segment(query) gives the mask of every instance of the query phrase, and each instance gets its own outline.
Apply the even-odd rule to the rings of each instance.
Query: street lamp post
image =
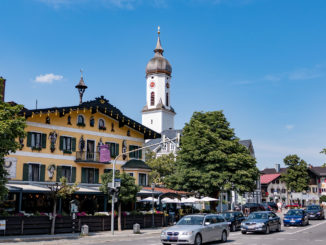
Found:
[[[154,194],[155,184],[154,181],[151,185],[152,193],[152,228],[156,227],[155,226],[154,215]]]

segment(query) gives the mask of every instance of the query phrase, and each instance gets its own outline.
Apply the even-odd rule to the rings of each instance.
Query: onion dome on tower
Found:
[[[171,76],[172,71],[172,67],[169,62],[164,56],[163,58],[163,53],[164,51],[161,45],[160,36],[160,30],[158,27],[158,38],[156,47],[154,50],[155,55],[154,56],[148,63],[146,67],[146,75],[158,73],[164,73],[170,76]]]

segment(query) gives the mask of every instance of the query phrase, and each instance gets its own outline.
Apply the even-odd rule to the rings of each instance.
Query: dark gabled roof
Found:
[[[326,176],[326,167],[309,167],[309,171],[310,170],[315,174],[318,176]]]
[[[132,159],[128,161],[121,167],[123,168],[140,169],[146,169],[151,170],[151,169],[144,161],[136,159]]]
[[[266,168],[261,171],[259,172],[262,174],[281,174],[285,172],[286,172],[286,168],[280,168],[280,172],[278,173],[275,168]]]
[[[58,107],[30,110],[24,108],[20,113],[27,118],[37,114],[58,113],[61,118],[71,111],[75,111],[77,110],[81,111],[86,110],[91,110],[93,114],[99,112],[104,114],[118,121],[119,121],[119,127],[128,126],[133,129],[143,134],[144,134],[144,139],[154,139],[162,137],[160,134],[145,126],[124,115],[121,111],[111,104],[110,104],[108,100],[101,96],[94,100],[88,101],[76,106]]]
[[[251,144],[252,146],[252,141],[250,140],[240,140],[239,143],[244,146],[248,148],[248,150]]]

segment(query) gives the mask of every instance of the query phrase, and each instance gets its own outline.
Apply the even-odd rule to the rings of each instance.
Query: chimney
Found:
[[[278,174],[280,171],[280,164],[275,164],[275,169]]]
[[[0,76],[0,101],[4,102],[5,96],[5,85],[6,79],[4,79],[4,78]]]

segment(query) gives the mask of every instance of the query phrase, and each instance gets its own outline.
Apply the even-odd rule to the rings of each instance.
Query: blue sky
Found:
[[[312,165],[320,165],[326,161],[326,157],[319,153],[326,145],[326,98],[325,94],[326,88],[326,20],[325,15],[326,1],[320,0],[134,0],[1,0],[0,45],[0,74],[7,79],[6,100],[13,100],[23,104],[28,108],[34,108],[36,98],[40,107],[74,105],[78,103],[78,94],[74,87],[79,81],[81,67],[84,71],[84,79],[89,88],[84,97],[88,100],[103,95],[126,114],[140,122],[142,108],[145,104],[145,66],[153,54],[157,36],[156,29],[160,24],[162,45],[165,50],[165,55],[172,65],[171,102],[177,113],[174,124],[181,129],[195,111],[223,110],[240,139],[252,139],[259,167],[273,167],[275,163],[281,163],[286,154],[297,154]]]

